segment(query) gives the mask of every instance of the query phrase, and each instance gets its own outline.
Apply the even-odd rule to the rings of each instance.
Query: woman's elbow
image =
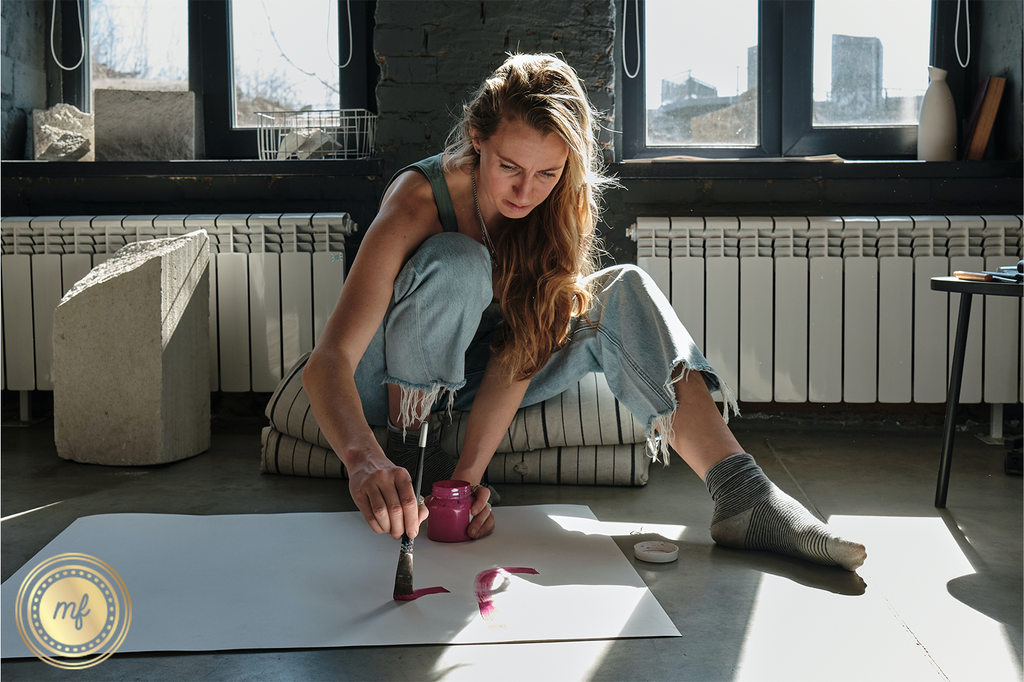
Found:
[[[351,364],[346,353],[327,344],[321,343],[312,350],[302,370],[301,383],[312,403],[324,395],[325,386],[334,385],[336,379],[347,374],[351,375]]]
[[[303,388],[312,401],[315,392],[315,381],[316,377],[322,375],[323,355],[323,351],[318,349],[314,349],[308,358],[302,370],[301,379],[301,384]]]

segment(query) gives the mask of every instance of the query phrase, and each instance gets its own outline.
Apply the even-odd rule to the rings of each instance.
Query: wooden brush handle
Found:
[[[993,275],[986,273],[971,272],[963,271],[955,271],[953,274],[957,279],[970,281],[987,282],[993,281]]]

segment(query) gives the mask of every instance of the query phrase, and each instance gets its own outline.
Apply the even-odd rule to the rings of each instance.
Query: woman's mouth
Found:
[[[527,205],[519,205],[506,200],[506,206],[511,210],[515,212],[520,212],[527,211],[530,207]]]

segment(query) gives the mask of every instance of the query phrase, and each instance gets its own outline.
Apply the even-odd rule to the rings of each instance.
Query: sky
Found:
[[[338,87],[339,56],[338,51],[338,0],[231,0],[233,53],[236,70],[267,74],[280,73],[289,79],[300,103],[316,109],[336,109],[340,106],[337,93],[329,93],[323,81]]]
[[[186,0],[89,0],[89,22],[91,34],[90,42],[94,56],[104,58],[103,45],[112,39],[116,46],[113,50],[117,60],[107,65],[122,71],[131,71],[138,61],[148,62],[150,69],[149,76],[171,79],[187,79],[188,65]],[[144,50],[126,50],[126,46],[145,46]]]

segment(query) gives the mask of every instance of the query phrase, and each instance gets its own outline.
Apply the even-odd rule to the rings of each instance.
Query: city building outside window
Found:
[[[859,0],[855,2],[840,0],[818,0],[815,4],[813,35],[813,125],[817,127],[845,127],[917,124],[921,102],[928,85],[927,66],[930,50],[931,0]]]

